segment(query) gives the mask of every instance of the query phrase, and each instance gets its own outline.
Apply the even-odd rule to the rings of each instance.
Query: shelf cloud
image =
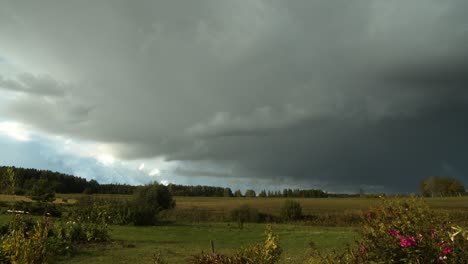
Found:
[[[24,2],[0,0],[0,72],[1,118],[26,125],[44,133],[108,144],[114,158],[131,161],[157,158],[190,164],[189,168],[179,167],[172,173],[216,178],[275,181],[328,186],[375,186],[388,191],[416,191],[420,181],[429,176],[450,174],[468,185],[468,121],[468,22],[466,1],[403,1],[365,0],[349,2],[319,1],[228,1],[212,0],[190,1],[101,1],[92,3],[55,1]]]

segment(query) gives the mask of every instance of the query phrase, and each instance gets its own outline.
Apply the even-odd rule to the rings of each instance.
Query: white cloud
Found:
[[[141,163],[138,169],[138,170],[142,171],[144,169],[145,165],[144,163]]]
[[[99,155],[96,157],[98,161],[99,162],[104,165],[106,166],[110,166],[114,164],[115,160],[116,160],[114,156],[107,154],[101,154],[103,155]]]
[[[169,185],[170,182],[167,180],[164,179],[160,181],[160,183],[166,186]]]
[[[156,177],[160,175],[160,170],[156,168],[152,169],[148,174],[149,176]]]
[[[28,128],[24,125],[20,123],[16,122],[12,122],[6,121],[8,122],[0,122],[0,134],[3,134],[15,140],[20,141],[27,141],[31,140],[31,136]]]

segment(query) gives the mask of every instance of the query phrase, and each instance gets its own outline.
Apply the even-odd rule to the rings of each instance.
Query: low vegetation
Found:
[[[268,226],[265,233],[265,241],[262,243],[258,243],[252,246],[249,246],[241,249],[229,256],[215,252],[207,253],[202,253],[195,255],[191,261],[192,264],[274,264],[279,262],[282,253],[282,249],[278,244],[278,237],[273,232],[270,226]]]
[[[448,198],[391,197],[364,195],[359,198],[346,199],[338,198],[314,199],[298,197],[321,196],[317,190],[296,190],[286,189],[281,192],[260,191],[258,198],[254,190],[247,190],[244,196],[238,189],[234,193],[228,188],[197,186],[164,186],[156,183],[131,188],[131,194],[96,194],[103,185],[85,180],[83,194],[56,194],[57,185],[50,185],[70,180],[80,182],[80,180],[56,175],[51,178],[17,176],[16,172],[24,173],[31,171],[8,168],[3,170],[0,181],[0,206],[3,212],[12,214],[11,219],[0,226],[0,263],[46,263],[53,262],[76,263],[93,263],[92,257],[96,256],[94,263],[187,263],[202,264],[229,263],[234,264],[267,263],[463,263],[468,257],[468,208],[467,197],[462,197],[460,183],[450,178],[431,177],[423,185],[426,196],[459,196]],[[216,197],[193,197],[192,194],[210,194]],[[266,227],[265,240],[260,242],[260,232]],[[172,197],[175,191],[186,197]],[[6,217],[0,215],[0,223]]]

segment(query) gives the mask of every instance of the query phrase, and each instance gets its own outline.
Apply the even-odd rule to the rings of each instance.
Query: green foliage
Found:
[[[166,186],[155,183],[143,186],[139,189],[137,193],[134,201],[135,203],[134,222],[135,225],[152,225],[156,223],[156,214],[162,210],[167,209],[173,208],[175,206],[175,202],[172,198],[171,194]]]
[[[8,167],[3,173],[0,177],[0,189],[2,193],[9,194],[14,194],[16,189],[16,176],[14,170],[10,167]]]
[[[33,215],[45,215],[55,217],[61,217],[62,213],[56,205],[52,203],[40,202],[29,202],[19,201],[14,204],[13,207],[15,210],[19,210],[27,212]]]
[[[237,189],[239,190],[236,190],[234,193],[234,197],[243,197],[241,190]]]
[[[28,195],[32,200],[40,202],[52,202],[55,198],[55,193],[49,183],[46,179],[39,179],[30,190]]]
[[[286,200],[280,210],[280,217],[285,221],[291,221],[300,220],[302,217],[302,208],[299,202],[292,200]]]
[[[254,190],[250,189],[248,189],[247,191],[246,189],[245,196],[246,197],[256,197],[256,192]]]
[[[233,197],[233,194],[231,189],[229,188],[224,188],[223,193],[223,197]]]
[[[265,190],[263,190],[259,193],[259,197],[267,197],[267,194]]]
[[[154,253],[153,254],[151,258],[152,259],[152,263],[155,264],[167,264],[167,262],[163,257],[161,253],[161,250],[160,252],[159,250]]]
[[[278,244],[278,237],[273,232],[270,226],[268,226],[265,233],[266,237],[264,243],[259,243],[249,247],[244,248],[238,251],[231,256],[227,256],[213,252],[214,253],[201,253],[194,256],[191,263],[194,264],[274,264],[279,262],[282,252],[282,250]]]
[[[446,216],[437,214],[429,209],[423,201],[415,197],[405,199],[397,198],[385,200],[378,206],[374,208],[364,216],[364,223],[360,231],[362,240],[356,242],[355,247],[340,255],[312,259],[310,263],[346,263],[464,263],[468,258],[468,241],[463,232],[464,228],[453,226]]]
[[[254,208],[250,207],[248,204],[244,204],[236,208],[231,211],[231,220],[237,222],[240,229],[241,228],[242,230],[244,222],[259,222],[260,219],[258,211]]]
[[[431,177],[425,180],[421,184],[421,192],[423,196],[432,196],[430,197],[439,196],[458,196],[465,193],[465,187],[461,183],[461,182],[454,178],[450,177],[442,177],[434,176],[436,177]]]
[[[109,240],[109,236],[111,217],[107,210],[106,206],[90,200],[86,202],[83,202],[77,207],[71,210],[67,218],[62,219],[62,221],[57,227],[59,236],[72,242],[78,242],[82,243],[89,242],[101,242]]]
[[[25,264],[48,263],[55,250],[50,242],[49,233],[52,226],[50,219],[44,217],[35,224],[33,228],[30,227],[30,219],[25,221],[21,216],[16,216],[10,225],[10,232],[1,238],[1,253],[0,255],[4,262],[11,263]]]

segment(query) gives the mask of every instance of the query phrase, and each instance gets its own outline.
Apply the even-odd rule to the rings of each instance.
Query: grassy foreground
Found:
[[[107,245],[97,245],[82,249],[73,257],[59,259],[58,263],[110,263],[114,264],[121,263],[152,263],[152,254],[160,251],[164,259],[171,263],[187,263],[191,255],[204,251],[210,251],[210,239],[214,242],[215,250],[224,253],[229,253],[241,247],[253,244],[264,240],[265,224],[246,224],[243,230],[238,229],[235,225],[227,223],[214,223],[212,224],[177,225],[145,227],[123,226],[113,226],[111,238],[115,241]],[[283,249],[282,263],[301,263],[306,259],[312,243],[319,249],[327,250],[344,248],[347,243],[351,243],[357,234],[350,228],[344,228],[312,227],[297,225],[277,224],[272,226],[275,233],[279,235],[280,245]]]
[[[214,242],[215,250],[222,253],[229,253],[243,246],[251,245],[264,239],[265,224],[245,224],[244,230],[239,230],[236,223],[229,223],[227,218],[222,218],[228,215],[231,210],[242,204],[247,204],[263,213],[278,215],[279,211],[286,198],[240,198],[206,197],[175,197],[178,206],[166,215],[166,220],[173,220],[172,224],[151,227],[117,226],[112,227],[111,238],[113,242],[104,245],[100,244],[92,245],[81,248],[74,257],[60,257],[57,263],[152,263],[152,255],[159,251],[163,257],[170,263],[186,263],[191,256],[202,251],[210,251],[210,239]],[[273,231],[279,235],[279,244],[283,248],[282,263],[303,263],[311,249],[311,244],[320,250],[343,249],[347,243],[352,243],[356,235],[352,228],[346,227],[334,227],[308,226],[303,223],[293,224],[272,224]],[[323,215],[330,214],[331,218],[335,217],[334,213],[356,212],[365,211],[378,203],[380,199],[360,198],[343,199],[339,198],[292,198],[301,203],[305,215]],[[457,197],[455,198],[431,198],[425,199],[429,206],[433,209],[446,211],[454,215],[459,214],[458,219],[468,222],[468,197]],[[59,195],[60,203],[73,203],[84,194]],[[107,199],[133,199],[130,195],[95,195],[95,197]],[[20,196],[5,196],[0,196],[0,201],[15,201],[28,199]],[[12,216],[8,215],[0,215],[0,223],[5,223]],[[199,221],[183,221],[189,219],[196,219],[199,215]],[[206,219],[214,219],[214,221],[206,221]]]

